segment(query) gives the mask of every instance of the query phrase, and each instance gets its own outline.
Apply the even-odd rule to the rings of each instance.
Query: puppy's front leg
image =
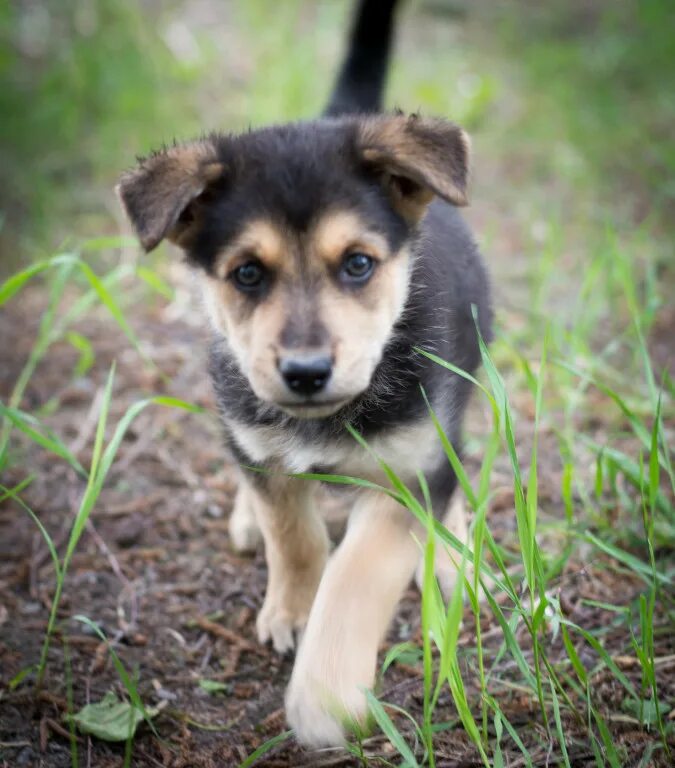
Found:
[[[263,537],[268,571],[268,581],[265,599],[257,619],[257,629],[259,640],[264,643],[271,639],[274,647],[280,654],[290,650],[294,644],[294,633],[303,630],[328,556],[329,543],[324,522],[315,508],[313,484],[287,478],[264,478],[258,487],[248,480],[256,518]]]
[[[313,746],[342,744],[344,725],[348,720],[363,724],[367,714],[366,700],[362,689],[372,687],[376,669],[378,647],[404,589],[410,580],[419,556],[419,549],[410,532],[414,523],[411,514],[388,496],[368,491],[363,493],[354,510],[345,537],[326,567],[297,657],[286,699],[288,721],[302,743]]]

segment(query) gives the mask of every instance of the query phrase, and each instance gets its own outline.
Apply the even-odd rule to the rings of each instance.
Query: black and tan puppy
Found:
[[[376,464],[344,429],[348,421],[408,484],[417,488],[419,470],[426,476],[435,509],[460,538],[467,533],[460,506],[450,504],[455,482],[420,392],[423,386],[450,439],[457,443],[469,385],[413,351],[419,345],[471,372],[480,358],[471,305],[476,305],[483,335],[489,338],[491,317],[487,280],[477,249],[456,207],[467,204],[468,136],[446,120],[377,113],[387,62],[395,0],[363,0],[358,8],[348,56],[326,115],[318,120],[256,130],[236,136],[217,135],[157,152],[123,177],[119,187],[121,199],[144,248],[150,251],[166,237],[178,244],[199,271],[216,334],[210,365],[229,445],[240,463],[267,471],[242,473],[231,524],[234,545],[249,549],[262,532],[269,572],[266,598],[257,620],[258,636],[282,653],[293,647],[295,636],[304,629],[286,699],[288,720],[301,742],[312,745],[341,743],[345,720],[366,718],[364,688],[373,685],[378,647],[399,599],[420,561],[416,524],[409,512],[388,496],[366,489],[358,490],[345,537],[331,556],[324,523],[314,500],[316,484],[287,477],[291,472],[322,471],[382,480]],[[453,564],[448,557],[436,567],[444,586],[452,584]]]

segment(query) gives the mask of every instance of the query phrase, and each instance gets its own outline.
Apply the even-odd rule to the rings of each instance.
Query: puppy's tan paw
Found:
[[[244,515],[238,515],[233,512],[229,522],[229,533],[233,549],[237,552],[243,554],[250,554],[256,552],[262,541],[262,536],[259,528],[255,520],[252,516]]]
[[[445,544],[439,537],[436,541],[434,571],[444,598],[448,601],[453,593],[458,578],[462,560],[462,554]],[[457,490],[453,497],[443,521],[444,526],[463,543],[468,543],[468,534],[465,505],[463,498]],[[418,565],[415,575],[415,581],[421,593],[423,589],[424,575],[424,558],[422,557]],[[472,572],[472,567],[465,562],[464,577],[470,579]]]
[[[314,748],[343,745],[345,741],[345,731],[366,731],[368,721],[368,709],[365,696],[356,683],[352,686],[333,685],[323,684],[312,678],[294,674],[286,694],[286,713],[288,723],[295,733],[297,740],[303,745]]]
[[[254,553],[262,541],[262,535],[253,510],[254,498],[252,492],[243,484],[238,490],[229,522],[229,532],[232,545],[235,551],[243,554]]]
[[[305,606],[297,605],[287,607],[283,601],[267,596],[259,613],[256,621],[258,639],[263,645],[270,641],[277,652],[283,654],[292,650],[295,645],[295,635],[300,634],[306,625],[309,613],[310,605]]]
[[[461,560],[461,556],[453,551],[450,553],[446,551],[443,544],[439,543],[437,547],[434,567],[434,571],[442,594],[446,601],[451,599],[459,574],[457,563]],[[421,593],[423,591],[424,575],[424,559],[422,558],[417,568],[415,575],[415,581]],[[464,577],[471,579],[472,568],[465,565]],[[454,554],[456,559],[452,559]]]

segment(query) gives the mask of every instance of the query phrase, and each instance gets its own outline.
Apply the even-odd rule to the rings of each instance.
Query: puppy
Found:
[[[284,654],[302,634],[286,698],[287,718],[301,743],[312,746],[341,744],[347,721],[363,724],[368,713],[363,689],[373,686],[378,647],[401,595],[421,559],[417,539],[424,535],[410,513],[389,496],[364,486],[357,491],[345,537],[330,557],[327,533],[315,500],[317,484],[288,476],[300,472],[338,473],[383,483],[380,467],[344,428],[349,423],[407,484],[421,494],[417,473],[424,473],[434,508],[461,538],[467,535],[461,507],[449,504],[456,482],[428,414],[423,389],[453,444],[458,445],[469,383],[414,351],[421,346],[471,372],[480,360],[473,304],[483,338],[490,337],[491,313],[487,277],[474,242],[457,209],[467,203],[469,140],[460,128],[445,120],[379,112],[394,19],[395,0],[360,0],[347,54],[326,114],[318,120],[263,128],[235,136],[219,134],[163,149],[123,176],[117,191],[143,247],[149,252],[166,238],[180,246],[199,273],[215,332],[209,363],[229,446],[241,466],[259,468],[261,472],[242,471],[231,523],[234,546],[249,550],[262,535],[268,568],[267,593],[256,623],[259,639]],[[436,566],[442,584],[449,589],[455,574],[448,556]]]

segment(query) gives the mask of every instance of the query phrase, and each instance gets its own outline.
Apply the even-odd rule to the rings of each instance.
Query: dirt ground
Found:
[[[226,528],[236,486],[236,471],[225,455],[204,358],[210,334],[188,288],[170,303],[151,297],[133,306],[128,319],[166,379],[149,369],[103,309],[95,312],[78,329],[92,341],[97,360],[85,377],[70,379],[76,352],[66,343],[54,346],[30,383],[23,406],[29,412],[58,397],[59,407],[47,420],[84,465],[91,456],[99,393],[114,359],[118,363],[110,421],[114,425],[131,403],[160,392],[204,405],[205,416],[155,407],[145,410],[129,430],[73,560],[67,579],[43,689],[36,697],[31,677],[11,691],[8,683],[22,670],[38,661],[55,586],[54,571],[46,544],[29,517],[12,502],[0,503],[0,767],[55,768],[71,766],[71,750],[63,717],[67,709],[68,678],[64,650],[69,653],[75,708],[100,699],[110,689],[125,695],[104,643],[91,631],[70,617],[80,613],[98,623],[129,670],[138,669],[138,689],[146,705],[161,708],[155,721],[157,736],[143,723],[133,744],[133,767],[220,768],[239,765],[255,748],[285,729],[283,694],[293,663],[255,640],[255,617],[264,596],[266,570],[262,553],[246,558],[233,553]],[[627,571],[618,574],[599,554],[578,549],[570,558],[555,588],[566,616],[589,631],[605,628],[604,642],[619,668],[640,689],[640,673],[623,626],[614,625],[614,614],[582,600],[626,604],[645,586]],[[479,233],[487,221],[498,236],[489,249],[501,322],[522,322],[518,308],[523,289],[522,233],[508,211],[508,183],[514,168],[484,159],[478,212],[470,215]],[[63,551],[85,484],[63,461],[27,445],[21,461],[1,481],[10,488],[32,471],[36,477],[23,495]],[[558,749],[544,732],[536,700],[520,685],[517,665],[506,655],[497,668],[490,689],[539,766],[562,764]],[[5,401],[30,351],[46,300],[43,287],[27,288],[0,313],[0,395]],[[626,750],[628,766],[637,766],[659,736],[641,729],[635,717],[622,709],[624,692],[614,676],[602,670],[591,679],[595,702],[608,723],[613,741]],[[397,663],[389,668],[378,690],[384,700],[422,718],[422,665]],[[343,750],[303,751],[289,738],[255,763],[270,768],[357,766],[363,763]],[[545,520],[564,519],[560,497],[561,457],[552,431],[540,434],[540,502]],[[490,530],[499,542],[517,542],[509,469],[502,463],[494,472],[495,492],[489,514]],[[655,655],[664,661],[658,669],[661,699],[675,703],[675,639],[668,616],[660,613],[655,624]],[[478,754],[461,727],[437,732],[437,768],[481,765]],[[419,593],[411,586],[400,606],[382,650],[407,639],[420,644]],[[80,765],[107,768],[122,766],[124,747],[80,736]],[[582,724],[563,712],[572,766],[595,763]],[[463,672],[470,700],[476,701],[474,633],[468,612],[460,639]],[[528,456],[533,413],[530,398],[514,394],[522,456]],[[671,355],[675,315],[658,325],[651,350],[662,360]],[[395,750],[382,735],[364,740],[364,754],[378,764],[396,760]],[[502,644],[501,628],[486,616],[482,632],[488,657]],[[458,720],[449,693],[443,693],[436,712],[437,722]],[[505,737],[502,747],[506,766],[525,765],[515,745]],[[471,434],[487,429],[485,415],[474,405],[469,430]],[[414,744],[411,724],[391,709],[390,715]],[[223,683],[223,691],[213,694],[201,688],[200,679]],[[549,658],[564,654],[559,636],[550,639]],[[662,750],[641,765],[667,765]],[[597,658],[584,647],[578,648],[588,669]],[[468,451],[468,469],[475,472],[480,458]],[[181,286],[186,276],[178,267],[174,283]]]
[[[141,363],[125,338],[102,312],[87,320],[86,331],[97,352],[96,364],[87,376],[72,383],[69,373],[76,358],[70,346],[57,344],[32,379],[25,406],[32,409],[57,396],[61,407],[48,421],[84,463],[90,454],[97,411],[92,406],[114,358],[118,363],[111,417],[113,425],[129,405],[152,391],[187,397],[209,409],[205,416],[152,407],[139,417],[128,434],[70,568],[60,614],[61,623],[50,652],[47,681],[38,698],[28,683],[9,691],[6,684],[25,667],[37,662],[55,582],[47,546],[29,518],[9,502],[0,508],[0,669],[3,691],[0,701],[0,766],[69,766],[72,758],[63,719],[68,703],[64,643],[70,651],[75,706],[100,699],[110,687],[122,694],[120,681],[98,636],[68,617],[81,613],[93,619],[113,642],[127,669],[138,669],[139,689],[146,705],[161,706],[156,722],[159,739],[143,724],[135,741],[133,765],[182,767],[235,766],[259,745],[284,729],[283,694],[293,661],[256,644],[254,621],[264,593],[266,571],[262,554],[247,559],[232,552],[226,526],[236,484],[236,472],[225,458],[204,358],[208,334],[190,303],[181,294],[171,306],[152,300],[134,308],[132,321],[147,351],[169,377],[168,384]],[[83,489],[83,481],[61,461],[28,447],[23,466],[15,466],[3,480],[9,486],[24,478],[26,469],[39,470],[24,497],[51,533],[61,552]],[[583,597],[612,602],[619,588],[625,603],[642,585],[605,569],[600,558],[588,563],[581,552],[568,563],[557,589],[566,614],[589,630],[611,623],[612,614],[580,604]],[[0,333],[4,341],[1,393],[5,397],[29,351],[45,299],[40,289],[29,289],[2,314]],[[512,662],[503,661],[495,681],[502,708],[541,765],[559,762],[533,715],[537,704],[508,680],[519,678]],[[616,740],[638,759],[653,738],[619,710],[623,694],[616,680],[601,671],[593,687]],[[421,718],[422,666],[399,663],[389,669],[380,688],[383,698]],[[258,762],[261,766],[344,766],[360,764],[341,749],[306,754],[289,739]],[[491,529],[498,540],[513,540],[515,522],[506,466],[496,470],[497,490],[490,514]],[[438,766],[478,766],[478,755],[460,728],[438,733]],[[411,586],[390,629],[387,646],[407,639],[420,642],[419,595]],[[551,436],[542,435],[542,506],[553,516],[562,514],[556,498],[560,469]],[[84,766],[121,766],[123,748],[83,738],[79,744]],[[657,656],[671,659],[661,681],[664,700],[675,699],[673,636],[657,634]],[[639,686],[639,670],[623,655],[626,637],[617,635],[615,657]],[[392,748],[382,736],[365,741],[365,754],[392,758]],[[580,730],[578,742],[570,738],[574,766],[593,759]],[[502,637],[498,626],[486,622],[483,629],[486,646],[496,650]],[[457,718],[449,696],[444,694],[437,711],[438,720]],[[212,695],[199,686],[201,678],[226,684],[222,692]],[[461,647],[471,649],[473,632],[468,619],[461,638]],[[468,654],[464,670],[471,694],[473,659]],[[522,765],[517,751],[504,747],[510,765]],[[570,718],[566,725],[571,735],[580,729]],[[471,419],[478,429],[482,414],[475,412]],[[611,628],[605,644],[612,647]]]

